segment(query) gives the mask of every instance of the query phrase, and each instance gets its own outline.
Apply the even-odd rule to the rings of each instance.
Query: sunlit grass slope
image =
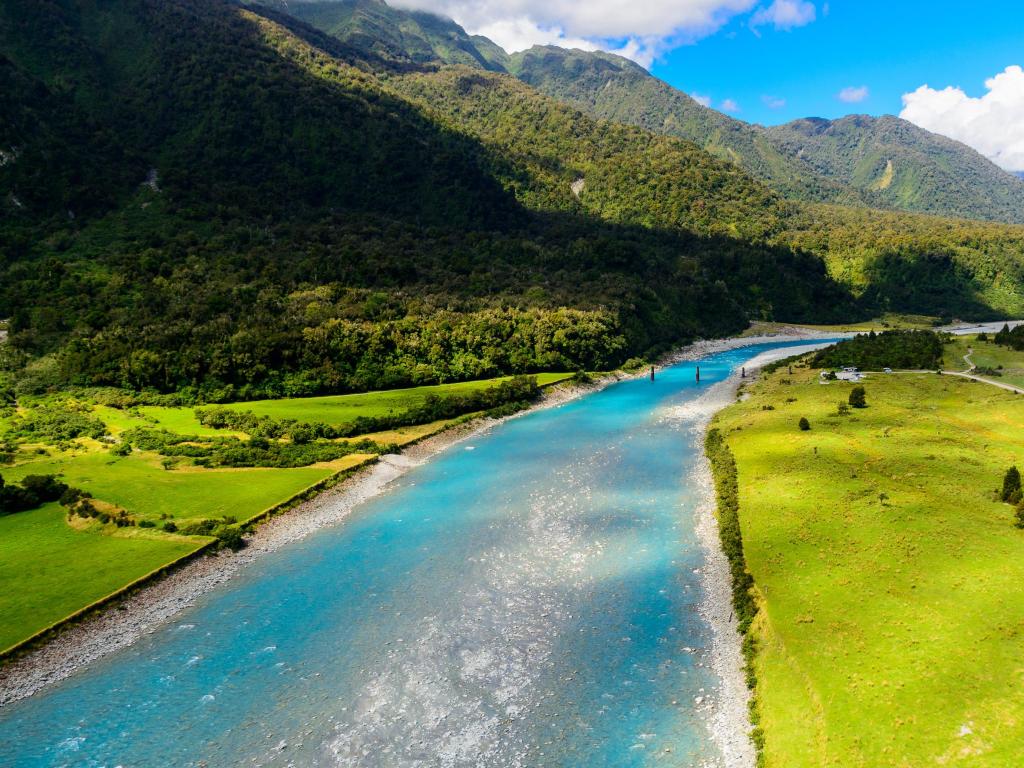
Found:
[[[412,388],[333,396],[302,398],[291,398],[237,403],[229,406],[239,410],[248,410],[257,414],[308,422],[321,422],[331,424],[342,424],[349,423],[360,417],[377,417],[400,413],[420,405],[431,395],[442,397],[469,393],[488,388],[508,379],[502,378]],[[539,385],[544,386],[570,378],[572,373],[540,373],[535,375]]]
[[[756,580],[762,611],[753,628],[761,649],[755,662],[768,768],[959,765],[975,768],[1020,766],[1024,736],[1024,533],[1012,526],[1012,508],[994,500],[994,492],[1009,465],[1024,466],[1024,398],[982,384],[934,374],[874,375],[865,382],[869,407],[840,417],[836,404],[846,401],[851,384],[818,384],[816,372],[797,367],[791,377],[784,369],[751,388],[752,397],[725,410],[717,421],[738,461],[741,518],[748,565]],[[798,430],[800,416],[810,420],[811,431]]]
[[[203,540],[134,530],[116,535],[107,535],[94,529],[78,530],[64,523],[65,510],[57,504],[49,504],[36,510],[0,517],[0,631],[0,651],[5,649],[96,600],[197,548]]]

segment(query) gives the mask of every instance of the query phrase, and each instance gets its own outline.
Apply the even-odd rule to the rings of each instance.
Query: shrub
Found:
[[[811,428],[809,421],[806,417],[801,417],[798,423],[800,431],[809,431]]]
[[[220,547],[229,549],[233,551],[238,551],[246,546],[245,541],[241,533],[237,528],[227,527],[218,531],[216,535]]]
[[[142,520],[137,523],[139,528],[156,528],[156,523],[152,521],[146,520]]]
[[[851,390],[848,400],[850,406],[857,408],[867,408],[866,397],[866,392],[864,387],[858,385]]]
[[[1024,529],[1024,500],[1017,505],[1015,513],[1015,526],[1019,529]]]
[[[165,522],[162,528],[164,532],[171,533],[175,533],[178,531],[178,527],[173,521]]]
[[[1019,504],[1022,500],[1021,476],[1019,471],[1016,466],[1012,466],[1004,475],[1003,485],[1000,498],[1004,502],[1014,504]]]

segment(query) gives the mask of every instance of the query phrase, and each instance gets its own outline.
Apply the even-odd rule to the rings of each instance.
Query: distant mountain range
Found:
[[[266,1],[347,43],[394,62],[462,64],[512,74],[542,92],[599,117],[690,140],[716,156],[734,162],[790,199],[852,204],[975,219],[1024,223],[1024,183],[965,145],[924,130],[896,117],[852,116],[833,121],[810,118],[771,128],[744,123],[700,104],[686,94],[661,81],[630,60],[607,53],[539,46],[510,56],[487,38],[468,35],[457,23],[430,14],[393,9],[379,0],[342,0],[335,2]]]

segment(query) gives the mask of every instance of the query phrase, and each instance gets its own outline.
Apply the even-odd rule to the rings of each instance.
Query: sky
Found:
[[[632,58],[659,77],[714,108],[750,122],[775,124],[806,116],[834,118],[853,113],[900,115],[923,127],[970,144],[1007,170],[1024,171],[1024,0],[986,0],[968,5],[948,0],[634,0],[393,0],[393,4],[436,11],[456,19],[472,33],[484,34],[511,51],[541,43],[612,51]]]

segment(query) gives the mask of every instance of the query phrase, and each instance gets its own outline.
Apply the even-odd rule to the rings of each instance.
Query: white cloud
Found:
[[[691,98],[698,103],[705,107],[711,107],[712,100],[710,96],[699,94],[695,92],[690,94]]]
[[[770,109],[775,110],[783,108],[786,106],[786,99],[774,96],[764,95],[762,98],[762,102]]]
[[[755,28],[771,24],[778,30],[787,30],[807,25],[816,19],[816,8],[813,3],[802,0],[774,0],[770,6],[759,8],[751,18],[750,27]]]
[[[902,97],[904,106],[899,116],[930,131],[942,134],[971,146],[1005,169],[1017,171],[1024,170],[1024,69],[1020,66],[1008,66],[1005,70],[984,82],[987,92],[979,98],[969,97],[961,88],[949,86],[941,90],[936,90],[924,85]]]
[[[859,103],[865,101],[871,94],[867,85],[857,87],[853,86],[845,87],[838,93],[837,98],[846,103]]]
[[[472,33],[486,35],[510,52],[524,49],[535,44],[557,44],[561,46],[608,50],[627,56],[647,66],[661,53],[679,45],[690,43],[715,32],[731,19],[754,10],[759,0],[591,0],[585,3],[578,0],[392,0],[399,7],[431,11],[454,19]],[[771,5],[757,12],[779,28],[798,26],[814,19],[814,5],[804,0],[775,0]]]
[[[726,98],[721,104],[721,109],[726,112],[737,113],[741,111],[739,104],[734,100],[730,98]]]

